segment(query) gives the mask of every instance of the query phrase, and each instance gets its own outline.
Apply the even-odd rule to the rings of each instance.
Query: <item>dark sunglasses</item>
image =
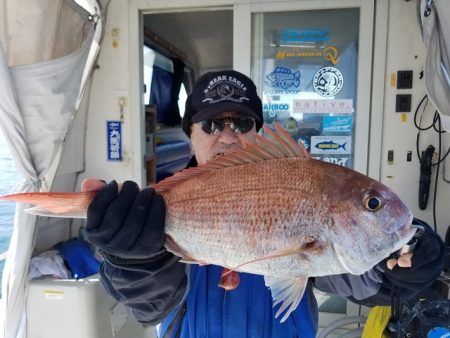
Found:
[[[225,117],[223,118],[217,118],[207,119],[199,122],[202,130],[206,133],[211,135],[221,133],[224,129],[227,124],[233,132],[237,134],[244,134],[252,130],[255,125],[255,120],[250,117]]]

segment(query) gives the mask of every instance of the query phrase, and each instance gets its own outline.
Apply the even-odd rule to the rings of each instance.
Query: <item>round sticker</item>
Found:
[[[337,68],[333,67],[323,67],[318,70],[314,76],[313,81],[313,86],[316,92],[320,95],[326,97],[333,96],[339,93],[343,86],[343,76],[341,72]]]

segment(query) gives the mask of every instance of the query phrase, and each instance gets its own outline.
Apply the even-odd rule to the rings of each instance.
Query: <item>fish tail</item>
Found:
[[[86,218],[87,210],[90,203],[98,191],[88,191],[86,192],[40,192],[22,193],[0,196],[0,200],[10,201],[23,203],[34,204],[36,207],[26,210],[33,214],[50,217],[67,217]]]
[[[340,146],[343,148],[343,150],[347,150],[346,149],[347,142],[346,142]]]

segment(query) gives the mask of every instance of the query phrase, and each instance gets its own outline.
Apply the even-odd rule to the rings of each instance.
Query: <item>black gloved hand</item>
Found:
[[[87,239],[99,248],[106,258],[115,263],[116,257],[120,260],[138,260],[145,260],[151,258],[162,251],[164,243],[164,232],[166,208],[162,196],[156,194],[154,189],[147,188],[140,191],[138,185],[133,181],[125,181],[119,194],[117,182],[112,181],[96,195],[89,206],[87,213],[86,234]]]
[[[379,263],[378,265],[383,272],[385,278],[393,284],[417,292],[431,285],[440,274],[444,266],[445,254],[445,247],[443,242],[439,235],[432,230],[426,223],[415,218],[412,224],[419,224],[424,226],[425,230],[423,234],[418,237],[418,241],[414,249],[411,260],[411,267],[399,267],[397,264],[391,271],[387,266],[388,258]]]

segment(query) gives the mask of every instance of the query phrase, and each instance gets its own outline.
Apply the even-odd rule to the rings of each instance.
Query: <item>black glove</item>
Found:
[[[135,260],[142,260],[142,264],[162,251],[164,243],[164,232],[166,208],[162,196],[156,194],[154,189],[147,188],[140,191],[138,185],[133,181],[125,181],[119,194],[117,182],[112,181],[95,196],[88,209],[86,227],[88,240],[99,248],[106,258],[115,264],[117,260],[133,260],[133,264],[139,263]]]
[[[385,259],[378,265],[384,274],[385,278],[394,285],[402,287],[409,290],[417,292],[431,285],[440,275],[444,265],[445,255],[445,247],[443,242],[439,235],[432,230],[426,223],[415,218],[412,224],[419,224],[424,226],[425,230],[423,234],[418,237],[418,241],[414,249],[411,261],[411,267],[399,267],[397,264],[392,270],[388,269],[386,263],[389,258]]]
[[[119,194],[117,183],[113,181],[100,191],[93,200],[88,209],[86,231],[86,238],[99,248],[105,259],[100,270],[101,281],[107,292],[120,302],[125,304],[131,308],[137,320],[154,325],[158,323],[172,310],[179,305],[184,296],[187,285],[186,265],[178,262],[180,258],[175,256],[164,248],[164,233],[166,208],[163,198],[151,188],[147,188],[140,191],[136,183],[129,181],[125,181]]]

